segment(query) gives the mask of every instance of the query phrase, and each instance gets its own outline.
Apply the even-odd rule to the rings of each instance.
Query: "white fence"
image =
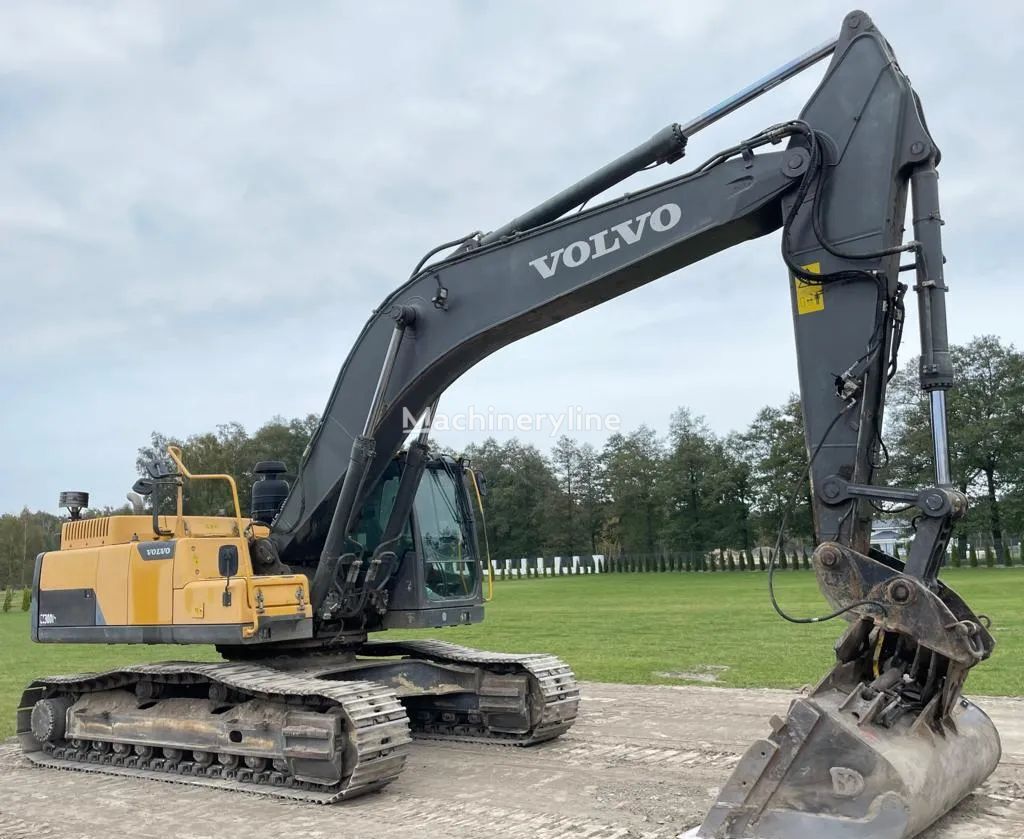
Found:
[[[591,555],[582,555],[528,558],[498,560],[492,559],[491,564],[496,578],[555,576],[602,573],[606,570],[604,555],[593,554]]]

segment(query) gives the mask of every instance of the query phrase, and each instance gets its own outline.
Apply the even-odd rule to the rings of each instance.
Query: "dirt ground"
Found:
[[[476,836],[569,839],[668,839],[695,825],[749,742],[766,734],[769,715],[785,713],[791,693],[696,687],[656,687],[585,683],[581,717],[572,731],[557,741],[530,749],[417,742],[402,776],[382,792],[339,805],[323,807],[173,784],[38,769],[21,757],[13,740],[0,745],[0,838],[5,839],[99,839],[127,834],[137,839],[249,839],[253,836],[294,836],[329,839],[353,835],[369,839],[455,839]],[[994,777],[924,835],[929,839],[1024,838],[1024,699],[978,699],[995,721],[1003,737],[1004,758]]]

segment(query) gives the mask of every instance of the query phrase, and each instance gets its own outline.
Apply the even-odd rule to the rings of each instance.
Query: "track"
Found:
[[[294,777],[263,760],[264,768],[253,771],[236,758],[226,766],[207,751],[208,763],[185,757],[171,761],[151,746],[119,753],[111,750],[100,752],[88,744],[26,749],[28,760],[49,768],[224,788],[310,802],[330,803],[380,789],[398,776],[404,765],[410,738],[405,710],[387,687],[364,681],[328,683],[245,663],[198,664],[169,662],[134,666],[98,674],[47,677],[37,680],[25,691],[18,715],[18,731],[27,743],[34,743],[29,732],[30,708],[46,690],[63,689],[76,693],[134,690],[137,684],[157,681],[182,690],[196,689],[205,694],[215,685],[241,696],[289,708],[294,722],[284,730],[286,743],[291,730],[291,750],[302,753],[347,752],[345,777],[337,784],[313,784]],[[336,712],[345,721],[336,743],[326,732],[303,723],[302,716],[324,716],[320,713],[303,715],[303,709]]]
[[[580,699],[580,690],[574,674],[566,663],[555,656],[544,654],[512,654],[484,651],[435,640],[420,641],[368,642],[361,650],[362,654],[389,656],[411,656],[440,662],[476,666],[482,669],[513,674],[527,674],[537,720],[529,734],[506,734],[494,732],[482,725],[470,725],[463,721],[446,722],[433,718],[428,722],[420,721],[414,713],[410,722],[415,736],[427,739],[467,742],[497,742],[510,745],[529,746],[555,739],[570,729],[576,720]],[[481,695],[481,707],[486,707],[490,697]],[[500,702],[503,697],[495,697]]]
[[[785,713],[791,693],[696,687],[654,687],[583,684],[580,716],[573,728],[557,739],[529,749],[500,748],[472,743],[417,741],[410,747],[404,772],[382,791],[328,808],[267,798],[125,778],[45,771],[29,764],[13,741],[0,746],[0,839],[101,839],[130,832],[135,839],[165,839],[169,834],[197,839],[250,839],[254,835],[284,834],[324,839],[356,834],[371,839],[454,839],[484,835],[522,839],[669,839],[696,824],[749,741],[764,734],[769,715]],[[926,834],[925,839],[1016,839],[1024,838],[1024,699],[979,699],[996,721],[1004,740],[1004,759],[994,778]]]

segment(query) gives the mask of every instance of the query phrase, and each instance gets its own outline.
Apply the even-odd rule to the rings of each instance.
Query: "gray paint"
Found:
[[[403,414],[419,415],[460,375],[492,352],[523,337],[740,242],[778,230],[792,203],[806,143],[797,137],[789,150],[734,159],[481,247],[464,250],[420,273],[385,299],[364,328],[339,375],[298,476],[273,528],[285,562],[313,564],[318,560],[356,433],[363,428],[394,332],[394,317],[413,309],[416,316],[402,338],[377,424],[371,429],[377,448],[362,491],[365,495],[403,442]],[[886,43],[865,15],[847,17],[826,76],[800,116],[821,135],[828,154],[827,184],[816,202],[814,186],[796,216],[786,257],[798,264],[820,263],[824,273],[851,269],[881,272],[888,296],[895,294],[899,255],[850,260],[825,251],[810,226],[810,216],[818,203],[827,239],[847,252],[876,251],[900,244],[910,166],[937,160],[937,152],[922,124],[915,96]],[[824,289],[824,311],[794,316],[808,448],[816,448],[844,403],[836,394],[835,378],[864,353],[875,323],[876,287],[872,281],[835,282]],[[886,313],[878,355],[856,372],[863,390],[858,402],[832,430],[812,469],[814,486],[836,473],[859,484],[872,481],[875,424],[881,425],[884,377],[893,322],[891,309]],[[867,551],[871,518],[865,503],[852,515],[849,504],[828,505],[815,495],[815,515],[819,539],[838,539]],[[678,224],[659,232],[649,225],[640,241],[597,255],[609,240],[600,231],[670,206],[681,208]],[[737,379],[762,376],[753,351],[748,368],[736,371]],[[449,293],[443,309],[431,303],[442,286]]]
[[[734,244],[773,231],[780,225],[779,197],[794,184],[785,170],[786,153],[778,152],[758,156],[749,167],[740,159],[696,175],[678,178],[496,244],[463,253],[400,287],[381,304],[364,328],[341,371],[296,480],[273,529],[285,561],[315,560],[327,529],[355,435],[362,428],[393,330],[391,314],[404,305],[416,308],[416,319],[403,338],[375,435],[377,446],[368,481],[376,481],[403,441],[403,409],[418,416],[462,373],[501,347]],[[563,266],[551,277],[545,279],[528,263],[613,226],[653,211],[670,202],[684,208],[680,222],[664,234],[649,230],[640,241],[571,270]],[[431,303],[440,282],[449,290],[447,309],[437,309]]]
[[[141,626],[91,625],[69,625],[37,626],[33,640],[46,643],[167,644],[195,644],[248,645],[270,641],[280,642],[312,638],[312,620],[307,618],[273,617],[260,619],[260,629],[268,632],[268,637],[248,638],[242,636],[242,624],[154,625]]]

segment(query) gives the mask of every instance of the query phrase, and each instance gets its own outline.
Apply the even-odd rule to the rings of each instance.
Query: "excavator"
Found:
[[[249,516],[243,516],[231,477],[192,474],[174,447],[135,484],[135,514],[83,519],[86,493],[68,492],[60,548],[37,556],[34,574],[30,632],[37,643],[215,644],[221,661],[138,664],[102,673],[41,677],[27,687],[16,715],[21,747],[30,760],[45,767],[161,779],[327,803],[383,788],[402,770],[412,736],[529,745],[559,737],[577,716],[580,690],[569,666],[551,655],[489,653],[438,641],[368,640],[378,630],[445,627],[481,621],[485,602],[480,544],[483,482],[471,463],[431,452],[428,423],[444,390],[476,363],[510,343],[725,249],[779,231],[792,308],[816,540],[812,566],[831,615],[845,618],[832,669],[744,754],[693,835],[734,839],[895,839],[918,834],[992,774],[1001,754],[992,721],[962,693],[967,673],[994,651],[988,624],[939,578],[952,528],[968,505],[950,481],[945,396],[952,384],[936,165],[941,161],[918,97],[870,16],[856,10],[844,18],[838,36],[788,63],[685,124],[672,124],[618,159],[488,234],[477,232],[434,248],[370,316],[346,360],[292,482],[280,461],[259,463]],[[930,400],[935,482],[908,489],[881,484],[883,407],[904,329],[905,274],[913,277],[920,322],[920,385]],[[694,134],[825,58],[828,69],[800,114],[715,154],[687,173],[592,206],[590,201],[639,171],[679,161]],[[905,562],[871,545],[873,512],[896,502],[916,509],[915,536]],[[230,516],[189,515],[183,509],[185,490],[197,481],[220,481],[234,504]],[[909,194],[913,236],[903,235]],[[763,373],[752,353],[746,377]]]

